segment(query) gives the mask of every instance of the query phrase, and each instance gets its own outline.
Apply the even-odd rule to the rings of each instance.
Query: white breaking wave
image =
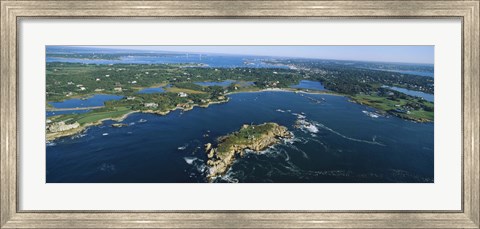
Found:
[[[220,179],[229,183],[239,183],[239,180],[238,179],[233,177],[234,176],[234,172],[233,174],[232,169],[229,169],[226,174],[220,177]]]
[[[188,146],[188,144],[181,146],[176,149],[180,150],[185,150]]]
[[[72,140],[75,139],[81,138],[86,136],[88,134],[84,134],[80,133],[78,134],[76,134],[71,137]]]
[[[244,153],[247,154],[262,155],[267,154],[271,154],[276,152],[275,150],[275,146],[270,146],[265,149],[261,151],[256,151],[249,149],[244,149]]]
[[[317,127],[312,123],[307,121],[303,118],[299,118],[297,121],[297,124],[301,130],[307,131],[311,133],[318,133],[319,131]]]
[[[363,113],[368,116],[373,118],[377,118],[380,117],[380,114],[374,113],[376,112],[371,112],[363,110],[362,113]]]
[[[294,115],[298,117],[298,119],[304,119],[307,117],[304,115],[296,113],[291,113]]]
[[[310,132],[310,133],[314,134],[319,132],[319,129],[316,127],[319,127],[326,130],[331,132],[339,136],[348,140],[370,144],[385,146],[384,144],[377,142],[376,141],[376,136],[374,136],[373,141],[369,141],[360,139],[352,138],[344,135],[320,123],[313,121],[308,121],[306,120],[306,116],[296,113],[292,113],[292,114],[297,116],[298,118],[297,123],[300,127],[299,128],[305,132],[306,131]]]
[[[295,136],[293,132],[290,132],[291,136],[290,138],[281,138],[281,139],[283,142],[283,144],[292,144],[296,142],[298,142],[301,140]]]
[[[352,141],[365,143],[370,144],[378,145],[382,146],[386,146],[384,144],[374,141],[370,141],[359,139],[349,137],[342,134],[332,129],[327,127],[324,125],[320,123],[316,123],[316,125],[323,129],[327,130],[341,137]]]
[[[314,133],[318,133],[319,131],[317,127],[315,125],[311,124],[308,124],[303,127],[310,132]]]
[[[51,146],[55,146],[57,144],[54,142],[47,141],[46,144],[47,147]]]
[[[190,165],[192,165],[194,161],[198,159],[199,158],[193,157],[184,157],[185,162]]]

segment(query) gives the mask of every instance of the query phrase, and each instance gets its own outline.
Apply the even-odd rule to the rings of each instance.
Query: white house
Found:
[[[157,108],[158,106],[158,104],[156,103],[145,103],[144,106],[150,108]]]
[[[179,92],[178,95],[180,97],[186,97],[189,95],[183,92]]]

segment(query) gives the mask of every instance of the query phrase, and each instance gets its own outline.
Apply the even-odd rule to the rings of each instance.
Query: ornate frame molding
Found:
[[[480,171],[480,124],[479,29],[479,0],[467,1],[446,0],[442,1],[382,1],[245,1],[83,1],[25,1],[1,0],[1,17],[0,108],[1,139],[0,158],[0,228],[109,228],[206,227],[210,228],[243,227],[282,228],[286,227],[323,228],[341,227],[364,228],[479,228],[480,224]],[[70,18],[81,17],[98,18],[137,17],[141,18],[158,17],[260,18],[269,17],[303,18],[307,17],[332,18],[461,18],[463,25],[463,96],[463,201],[463,210],[456,212],[449,211],[441,212],[308,212],[301,211],[273,212],[264,211],[256,212],[241,211],[187,212],[137,212],[133,211],[99,212],[22,212],[17,209],[17,156],[18,151],[17,108],[18,86],[17,22],[25,17],[57,18],[62,17]]]

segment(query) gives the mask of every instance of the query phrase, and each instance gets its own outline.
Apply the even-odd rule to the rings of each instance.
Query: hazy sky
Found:
[[[422,63],[434,64],[434,46],[92,46],[90,47],[106,48],[146,50],[167,51],[194,52],[232,54],[269,56],[290,57],[313,58],[325,59],[348,60],[374,61],[389,62]]]

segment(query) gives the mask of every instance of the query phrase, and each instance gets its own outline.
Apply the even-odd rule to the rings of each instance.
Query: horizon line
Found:
[[[349,59],[336,59],[316,57],[303,57],[293,56],[271,55],[250,54],[230,53],[213,52],[181,51],[154,50],[150,49],[134,48],[120,48],[124,46],[131,47],[139,46],[142,47],[146,47],[150,46],[155,47],[162,47],[166,46],[173,47],[184,47],[193,46],[197,47],[204,46],[250,46],[259,46],[263,47],[270,46],[274,47],[289,46],[300,46],[304,47],[309,46],[320,46],[324,47],[339,46],[385,46],[430,46],[428,45],[47,45],[44,47],[66,47],[89,48],[101,49],[122,50],[127,51],[131,50],[140,51],[156,52],[173,53],[179,53],[206,54],[220,55],[243,56],[273,57],[297,59],[310,59],[317,60],[340,61],[368,62],[381,63],[404,64],[417,64],[434,65],[434,63],[426,62],[413,62],[391,61],[371,60]]]

